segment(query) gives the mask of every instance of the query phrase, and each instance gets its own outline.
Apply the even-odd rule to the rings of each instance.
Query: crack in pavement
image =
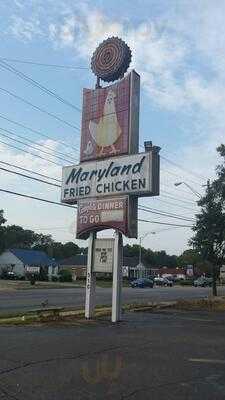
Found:
[[[20,399],[9,393],[6,389],[1,386],[0,385],[0,390],[3,394],[3,395],[8,397],[9,399],[16,400],[20,400]]]
[[[132,345],[127,346],[123,345],[111,347],[97,351],[90,353],[91,352],[85,353],[81,353],[75,356],[59,357],[52,358],[43,360],[35,361],[28,362],[2,371],[0,371],[0,376],[13,372],[17,370],[25,368],[36,365],[53,362],[55,361],[72,360],[80,359],[89,356],[89,357],[94,356],[111,351],[127,348],[129,349],[131,346],[132,350],[140,349],[144,350],[143,349],[150,344],[152,344],[152,341],[148,341],[143,344],[145,345],[140,347],[136,346],[136,348]],[[23,362],[21,361],[16,361],[16,360],[13,362]]]

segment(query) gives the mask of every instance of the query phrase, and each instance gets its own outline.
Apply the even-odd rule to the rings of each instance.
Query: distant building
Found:
[[[186,279],[186,270],[183,268],[178,268],[180,267],[174,268],[162,267],[160,268],[151,268],[151,274],[154,276],[167,277],[169,276],[180,279]]]
[[[220,267],[220,273],[219,277],[222,283],[223,282],[224,284],[225,280],[225,265],[224,265]]]
[[[48,256],[45,252],[36,250],[20,249],[8,249],[3,252],[0,256],[0,273],[4,271],[16,273],[14,274],[19,277],[24,277],[28,273],[40,273],[42,269],[50,278],[58,273],[58,267],[56,261],[52,258]]]
[[[87,255],[78,254],[78,255],[73,256],[59,261],[59,269],[63,269],[70,270],[72,274],[72,279],[74,280],[86,277]],[[145,277],[149,276],[149,269],[141,263],[141,268],[138,263],[138,259],[134,257],[124,257],[123,260],[122,273],[124,278],[135,279],[140,277]]]
[[[87,259],[87,255],[85,254],[77,254],[79,255],[71,256],[71,257],[60,260],[59,261],[59,270],[68,270],[71,272],[73,281],[77,279],[85,278],[86,276]]]

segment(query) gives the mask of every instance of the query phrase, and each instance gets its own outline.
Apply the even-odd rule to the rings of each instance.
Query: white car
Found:
[[[167,286],[171,287],[173,286],[173,282],[170,280],[166,278],[159,277],[155,277],[157,278],[154,278],[154,283],[159,286]]]

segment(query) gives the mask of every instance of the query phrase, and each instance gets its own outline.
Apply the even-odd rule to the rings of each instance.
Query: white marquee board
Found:
[[[94,251],[94,267],[93,272],[112,273],[113,269],[113,257],[114,243],[114,239],[109,238],[105,239],[106,238],[102,239],[97,239],[95,240]]]

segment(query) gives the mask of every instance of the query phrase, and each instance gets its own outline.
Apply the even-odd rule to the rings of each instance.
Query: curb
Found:
[[[37,309],[23,314],[9,316],[5,317],[4,315],[0,316],[0,325],[24,325],[32,323],[41,323],[55,321],[62,321],[67,318],[72,317],[85,320],[85,316],[84,309],[68,310],[58,307],[56,308]],[[175,302],[164,302],[160,303],[132,304],[127,304],[122,307],[122,312],[138,312],[151,311],[155,309],[166,308],[173,306],[177,303]],[[111,307],[103,306],[105,307],[99,307],[95,309],[95,318],[107,316],[111,315]]]
[[[79,322],[86,322],[84,309],[65,309],[61,307],[53,307],[55,308],[35,309],[23,314],[20,312],[19,314],[15,315],[8,316],[0,315],[0,325],[24,325],[34,323],[41,323],[65,321],[70,318],[79,319]],[[198,303],[199,299],[185,300],[180,299],[176,301],[159,302],[159,303],[154,302],[139,304],[125,304],[122,308],[122,313],[129,312],[150,312],[156,310],[172,308],[182,309],[185,310],[187,306],[191,306],[197,301]],[[111,307],[107,306],[99,306],[95,308],[94,319],[101,317],[111,316]],[[218,302],[224,303],[224,298],[213,299],[213,302]],[[212,300],[204,298],[202,301],[212,301]]]

